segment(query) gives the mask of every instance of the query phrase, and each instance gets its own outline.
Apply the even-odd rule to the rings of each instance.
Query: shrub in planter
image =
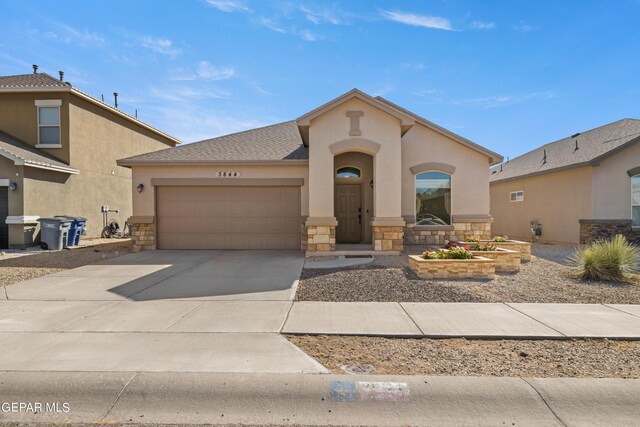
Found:
[[[611,239],[597,242],[589,246],[582,248],[576,250],[570,259],[580,270],[580,277],[584,279],[591,280],[623,281],[629,273],[634,273],[638,271],[638,264],[640,260],[640,248],[637,246],[628,242],[624,236],[617,235]]]
[[[420,258],[427,259],[472,259],[474,255],[469,251],[466,247],[458,246],[454,243],[449,246],[447,251],[443,250],[435,251],[424,251]]]
[[[476,243],[472,250],[475,251],[495,251],[497,250],[496,246],[488,242],[484,243]]]
[[[477,238],[473,237],[469,237],[463,240],[467,241],[465,242],[474,243],[478,243],[480,240]]]
[[[497,236],[492,240],[495,242],[499,242],[503,243],[509,241],[508,236],[504,235],[506,236]]]

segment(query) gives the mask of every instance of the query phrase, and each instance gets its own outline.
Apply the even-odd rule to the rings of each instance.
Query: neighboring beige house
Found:
[[[565,138],[548,144],[493,168],[491,174],[491,213],[494,218],[493,232],[521,239],[531,239],[530,220],[541,224],[540,241],[576,243],[587,243],[621,233],[631,241],[640,242],[640,143],[640,120],[624,119],[619,121]]]
[[[380,251],[399,251],[406,244],[436,244],[448,239],[470,236],[489,237],[491,230],[489,191],[489,166],[501,161],[502,157],[379,97],[374,98],[355,89],[295,120],[120,160],[117,164],[133,168],[134,238],[138,246],[163,249],[304,249],[310,252],[331,252],[342,244],[364,244]],[[136,189],[140,184],[145,189],[139,193]]]
[[[30,246],[39,240],[37,218],[58,215],[70,215],[87,217],[87,237],[99,237],[102,230],[101,205],[107,205],[121,211],[111,215],[122,224],[132,212],[131,189],[131,170],[116,165],[117,158],[176,146],[179,141],[108,104],[89,95],[68,83],[43,73],[0,77],[0,248]]]

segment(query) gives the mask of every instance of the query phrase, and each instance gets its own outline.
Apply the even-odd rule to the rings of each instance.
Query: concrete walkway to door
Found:
[[[0,338],[3,342],[0,363],[4,370],[50,371],[224,372],[327,372],[324,368],[279,334],[290,308],[304,260],[300,251],[149,251],[125,256],[5,287],[0,304]]]

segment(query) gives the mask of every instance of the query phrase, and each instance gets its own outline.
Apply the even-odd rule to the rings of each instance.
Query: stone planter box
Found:
[[[429,279],[495,279],[495,260],[479,256],[474,256],[474,258],[465,260],[457,259],[424,259],[417,255],[409,255],[409,266],[419,277]]]
[[[513,240],[509,240],[506,242],[497,242],[490,240],[480,240],[480,243],[491,243],[498,248],[516,251],[520,253],[522,262],[527,262],[531,261],[531,243],[520,241]],[[471,247],[475,246],[476,242],[458,242],[459,245],[467,245],[467,247]]]
[[[495,262],[495,272],[503,272],[514,273],[520,271],[521,255],[518,251],[500,248],[496,248],[496,251],[471,251],[474,255],[494,260]]]

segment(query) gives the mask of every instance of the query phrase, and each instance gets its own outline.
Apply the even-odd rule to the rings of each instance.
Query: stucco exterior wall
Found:
[[[414,166],[429,162],[444,163],[455,167],[455,171],[451,176],[451,209],[452,215],[489,215],[490,207],[489,176],[489,167],[488,158],[484,155],[425,127],[417,124],[402,137],[402,216],[406,219],[415,218],[415,177],[410,168]]]
[[[130,190],[133,201],[133,211],[136,216],[155,216],[155,197],[154,188],[151,182],[151,178],[215,178],[218,171],[240,171],[240,178],[266,179],[271,178],[301,178],[305,180],[301,190],[301,217],[308,216],[309,208],[308,169],[306,165],[292,166],[246,166],[133,166],[133,178]],[[138,193],[136,187],[141,183],[145,186],[143,193]]]
[[[374,157],[374,217],[379,218],[400,218],[401,193],[397,190],[401,187],[401,137],[400,120],[354,97],[312,120],[309,132],[309,156],[310,160],[309,189],[312,196],[309,207],[310,217],[318,217],[325,218],[334,216],[334,202],[333,155],[329,145],[346,140],[369,140],[381,145]],[[346,115],[347,111],[362,111],[363,115],[360,119],[361,136],[349,136],[350,120]]]
[[[494,218],[493,229],[494,234],[499,234],[527,241],[531,240],[530,220],[535,220],[541,224],[542,234],[540,242],[555,242],[578,243],[580,234],[579,220],[592,217],[592,167],[586,166],[527,178],[491,184],[490,192],[491,198],[491,214]],[[510,202],[510,193],[514,191],[524,191],[524,202]]]
[[[601,162],[599,166],[593,167],[593,178],[592,193],[593,215],[590,219],[610,220],[631,219],[631,179],[627,171],[636,167],[640,167],[640,144],[637,143],[615,154]]]
[[[64,93],[30,93],[26,94],[0,94],[0,129],[33,146],[37,145],[37,111],[34,100],[47,99],[62,99],[61,118],[62,148],[42,150],[81,171],[77,176],[29,167],[20,168],[20,180],[17,191],[13,192],[11,198],[20,195],[20,202],[10,200],[11,215],[37,216],[42,217],[66,214],[88,218],[87,237],[99,237],[102,230],[102,215],[99,208],[106,204],[121,211],[110,215],[110,219],[117,219],[121,225],[132,213],[131,186],[131,170],[116,164],[117,159],[174,146],[172,141],[138,126],[106,110],[76,96]],[[10,231],[10,239],[16,247],[21,238],[15,226]],[[0,164],[0,171],[11,170],[12,162]]]
[[[22,215],[23,207],[23,197],[24,193],[23,188],[23,166],[15,166],[13,161],[0,156],[0,179],[7,179],[17,184],[17,190],[8,192],[9,212],[9,216],[15,216]]]
[[[61,138],[62,148],[40,149],[47,153],[68,164],[70,160],[69,147],[70,134],[69,121],[69,103],[70,95],[64,92],[52,93],[42,92],[44,93],[0,93],[0,130],[5,132],[26,143],[35,147],[38,141],[38,128],[37,109],[35,105],[36,100],[58,99],[62,101],[60,112],[61,128]]]

